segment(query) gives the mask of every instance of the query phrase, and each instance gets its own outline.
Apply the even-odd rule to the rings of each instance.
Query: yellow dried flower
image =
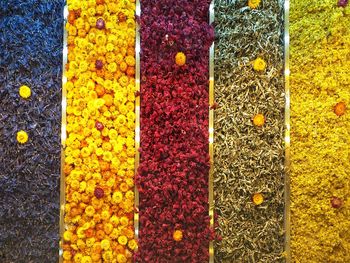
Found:
[[[264,71],[266,69],[266,65],[267,66],[265,61],[262,58],[258,58],[254,60],[253,63],[253,69],[256,71]]]
[[[260,193],[255,193],[254,195],[253,193],[252,200],[255,205],[259,205],[263,203],[264,199],[263,195]]]
[[[261,1],[262,0],[248,0],[248,6],[253,9],[255,9],[260,5]]]
[[[31,90],[28,86],[24,85],[22,85],[19,90],[19,93],[22,98],[26,99],[30,97],[31,95]]]
[[[25,131],[21,130],[22,131],[17,132],[17,137],[16,137],[18,142],[21,144],[23,144],[27,142],[28,140],[28,135]]]
[[[175,57],[175,61],[178,66],[184,66],[186,63],[186,55],[182,52],[178,52]]]

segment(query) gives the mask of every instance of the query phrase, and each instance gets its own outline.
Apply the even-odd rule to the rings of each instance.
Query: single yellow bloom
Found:
[[[263,195],[260,193],[255,193],[252,197],[253,202],[255,205],[259,205],[263,203],[264,199]]]
[[[182,52],[178,52],[175,57],[175,61],[178,66],[184,66],[186,63],[186,55]]]
[[[265,119],[264,115],[260,114],[256,114],[253,119],[253,121],[254,125],[260,127],[264,125],[265,123]]]
[[[256,71],[264,71],[266,69],[266,65],[267,65],[265,61],[261,58],[256,58],[258,59],[254,60],[253,65],[253,69]]]
[[[125,245],[127,244],[128,240],[126,236],[119,236],[118,239],[119,244],[126,246]]]
[[[26,99],[30,97],[31,95],[31,90],[28,86],[24,85],[22,85],[19,90],[19,93],[22,98]]]
[[[108,250],[110,247],[110,241],[106,239],[105,239],[101,241],[101,248],[104,250]]]
[[[249,0],[248,2],[248,6],[253,9],[255,9],[260,5],[261,1],[262,0]]]
[[[121,254],[118,254],[117,257],[117,262],[120,263],[126,263],[127,261],[127,257],[126,259],[125,255]]]
[[[178,242],[179,241],[181,241],[183,237],[183,234],[181,230],[175,230],[173,234],[173,239]]]
[[[27,142],[28,140],[28,135],[25,131],[21,130],[22,131],[17,132],[17,141],[21,144],[23,144]]]
[[[72,255],[71,255],[70,251],[64,251],[63,254],[63,259],[66,260],[70,260]]]
[[[92,260],[90,256],[83,256],[82,261],[81,259],[81,263],[92,263]]]
[[[137,242],[133,239],[134,240],[130,240],[128,243],[128,247],[132,250],[135,250],[137,247]]]
[[[65,231],[63,236],[65,241],[70,241],[73,235],[74,234],[70,231]]]

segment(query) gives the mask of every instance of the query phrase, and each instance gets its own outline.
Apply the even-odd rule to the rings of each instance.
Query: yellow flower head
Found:
[[[107,239],[105,239],[101,241],[101,248],[104,250],[108,250],[110,247],[110,241]]]
[[[181,241],[183,237],[183,234],[181,230],[175,230],[173,234],[173,239],[178,242],[179,241]]]
[[[117,262],[120,263],[126,263],[127,261],[127,257],[126,259],[125,255],[121,254],[118,254],[117,257]]]
[[[133,239],[128,242],[128,246],[131,250],[135,250],[137,247],[137,242]]]
[[[94,215],[95,211],[94,207],[93,206],[90,206],[86,207],[85,211],[86,215],[90,216],[91,217]]]
[[[252,198],[253,202],[255,205],[259,205],[263,203],[264,199],[263,195],[260,193],[257,193],[253,194]]]
[[[114,203],[118,203],[122,202],[123,198],[123,194],[119,191],[118,191],[114,193],[113,192],[112,201]]]
[[[118,243],[124,246],[127,244],[128,240],[126,236],[119,236],[118,239]]]
[[[70,241],[72,239],[73,233],[70,231],[65,231],[63,236],[65,241]]]
[[[258,59],[254,60],[253,65],[253,69],[256,71],[264,71],[266,68],[266,62],[261,58],[256,58]]]
[[[182,52],[178,52],[175,57],[175,61],[178,66],[184,66],[186,63],[186,55]]]
[[[340,102],[336,104],[334,108],[334,111],[337,116],[341,116],[345,114],[346,108],[346,106],[344,102]]]
[[[260,4],[261,0],[249,0],[248,2],[248,6],[253,9],[256,9]]]
[[[83,256],[81,262],[82,263],[92,263],[92,260],[90,256]]]
[[[21,130],[22,131],[17,132],[17,141],[21,144],[23,144],[27,142],[28,140],[28,135],[25,131]]]
[[[122,226],[127,226],[129,222],[128,218],[124,216],[120,218],[120,222]]]
[[[253,124],[256,126],[260,127],[264,125],[265,123],[265,119],[264,115],[260,114],[256,114],[253,119]]]
[[[28,86],[24,85],[22,85],[19,90],[19,93],[22,98],[26,99],[30,97],[31,95],[31,90]]]

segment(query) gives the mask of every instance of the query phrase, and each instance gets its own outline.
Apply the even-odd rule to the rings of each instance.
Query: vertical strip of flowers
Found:
[[[283,52],[283,1],[261,0],[246,0],[236,1],[216,0],[215,5],[215,28],[216,32],[215,55],[215,132],[214,189],[215,211],[218,217],[216,230],[223,240],[215,243],[215,259],[219,262],[284,262],[284,123],[285,97],[283,69],[284,65]]]
[[[141,159],[136,181],[140,195],[139,205],[140,215],[139,248],[136,258],[137,262],[207,262],[209,258],[209,242],[214,234],[210,227],[208,199],[209,159],[209,124],[209,48],[213,41],[213,30],[209,23],[209,1],[159,0],[161,1],[141,1],[141,145],[140,149]]]
[[[60,108],[61,97],[63,12],[64,1],[50,1],[29,0],[24,2],[10,0],[0,2],[0,105],[0,205],[0,262],[58,262],[59,220],[60,132],[61,113]]]
[[[116,262],[121,263],[132,262],[133,252],[138,246],[134,238],[133,219],[134,199],[135,125],[135,7],[134,1],[98,0],[81,1],[75,0],[68,0],[68,8],[69,12],[67,25],[68,63],[66,67],[67,115],[67,136],[65,148],[65,164],[64,168],[66,192],[65,219],[66,229],[63,235],[63,262]]]
[[[290,11],[290,27],[291,45],[290,62],[291,72],[290,79],[291,101],[291,240],[292,262],[350,262],[350,234],[349,230],[350,192],[349,176],[350,164],[349,160],[350,152],[350,116],[349,112],[350,98],[350,7],[347,0],[310,1],[292,0]]]

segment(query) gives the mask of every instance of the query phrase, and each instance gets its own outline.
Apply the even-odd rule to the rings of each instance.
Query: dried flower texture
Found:
[[[137,178],[137,183],[140,194],[140,224],[138,262],[185,262],[198,263],[208,262],[209,254],[209,242],[214,232],[209,228],[208,199],[209,151],[208,138],[209,99],[208,95],[209,65],[209,48],[213,41],[213,30],[209,23],[209,1],[197,0],[192,1],[182,0],[154,0],[152,1],[141,1],[141,139],[141,160]]]
[[[283,1],[262,0],[257,10],[249,8],[246,0],[235,1],[217,0],[215,4],[215,25],[216,35],[215,66],[215,97],[218,107],[215,111],[214,174],[214,196],[218,225],[217,232],[223,239],[215,244],[215,260],[222,263],[261,262],[283,262],[284,239],[283,228],[284,200],[284,115],[283,38]]]
[[[318,262],[350,262],[350,234],[348,230],[350,226],[349,213],[350,203],[349,164],[350,115],[346,108],[350,103],[350,7],[337,7],[337,0],[314,1],[306,1],[292,0],[290,17],[291,53],[291,192],[292,231],[291,236],[292,261],[305,263]]]
[[[18,1],[14,0],[0,1],[0,136],[0,262],[4,263],[19,262],[58,262],[59,226],[59,204],[60,150],[61,102],[63,16],[64,1],[58,0],[51,1],[37,0]],[[27,85],[30,89],[25,89],[20,92],[20,86]]]
[[[135,92],[135,35],[136,29],[135,14],[135,3],[131,0],[118,1],[114,0],[88,1],[68,0],[69,15],[66,27],[68,34],[68,61],[66,74],[68,81],[66,85],[67,95],[67,136],[65,154],[66,198],[65,215],[66,231],[64,232],[63,257],[65,263],[76,262],[132,262],[133,252],[138,246],[134,238],[133,220],[134,200],[134,168],[135,148],[134,144],[135,114],[134,110]]]

